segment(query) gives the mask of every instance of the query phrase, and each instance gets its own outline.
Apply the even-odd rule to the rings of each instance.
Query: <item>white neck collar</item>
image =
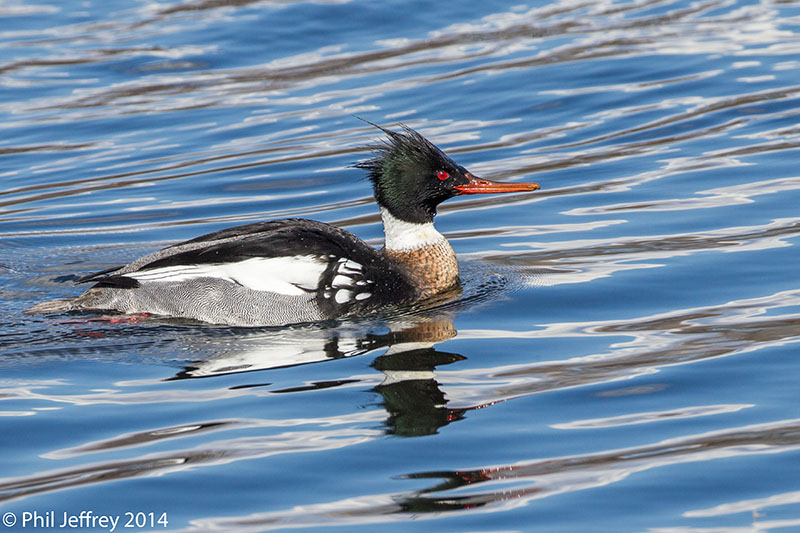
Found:
[[[423,223],[412,223],[400,220],[394,216],[386,209],[381,206],[381,214],[385,236],[385,245],[386,249],[396,251],[409,251],[432,244],[438,243],[446,239],[434,228],[433,222]]]

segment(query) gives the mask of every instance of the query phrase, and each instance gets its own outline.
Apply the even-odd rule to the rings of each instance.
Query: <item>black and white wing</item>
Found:
[[[337,316],[358,308],[372,307],[375,302],[392,302],[413,291],[405,276],[379,252],[350,233],[330,225],[305,219],[286,219],[234,227],[202,236],[158,251],[122,267],[106,270],[81,278],[80,282],[93,282],[99,287],[134,289],[144,284],[160,283],[175,284],[190,283],[194,280],[211,279],[228,282],[246,289],[291,297],[310,295],[327,316]]]

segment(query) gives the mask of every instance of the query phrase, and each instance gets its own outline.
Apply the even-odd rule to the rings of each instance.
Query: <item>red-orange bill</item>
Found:
[[[503,193],[532,191],[540,189],[539,183],[515,183],[497,182],[476,177],[471,174],[466,174],[470,181],[466,184],[453,186],[458,194],[480,194]]]

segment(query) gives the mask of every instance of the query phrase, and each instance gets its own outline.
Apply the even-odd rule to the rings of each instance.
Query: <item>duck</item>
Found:
[[[128,315],[170,317],[231,326],[277,326],[317,322],[370,313],[384,307],[418,303],[459,287],[459,268],[455,252],[446,238],[433,227],[438,205],[454,196],[535,191],[540,188],[537,183],[497,182],[475,176],[415,130],[401,123],[399,132],[369,122],[387,135],[380,141],[366,147],[374,156],[353,166],[365,171],[372,185],[385,233],[385,244],[379,250],[353,234],[333,225],[300,217],[250,223],[209,233],[162,249],[123,265],[82,276],[76,282],[94,284],[80,296],[42,302],[27,310],[30,314],[88,312],[110,312]]]

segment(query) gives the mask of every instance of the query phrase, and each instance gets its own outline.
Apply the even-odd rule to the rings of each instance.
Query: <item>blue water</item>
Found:
[[[763,1],[473,2],[108,2],[43,1],[0,4],[0,417],[0,530],[111,530],[81,511],[120,518],[115,531],[402,531],[683,532],[800,530],[800,351],[800,3]],[[97,317],[24,315],[23,310],[43,300],[77,295],[79,275],[131,261],[162,246],[244,222],[299,215],[341,225],[379,247],[383,230],[363,172],[351,167],[380,133],[354,116],[395,128],[401,122],[416,128],[475,173],[491,179],[540,182],[536,193],[456,199],[441,206],[436,226],[451,240],[462,266],[464,295],[442,308],[293,328],[227,328],[156,319],[133,322]]]

